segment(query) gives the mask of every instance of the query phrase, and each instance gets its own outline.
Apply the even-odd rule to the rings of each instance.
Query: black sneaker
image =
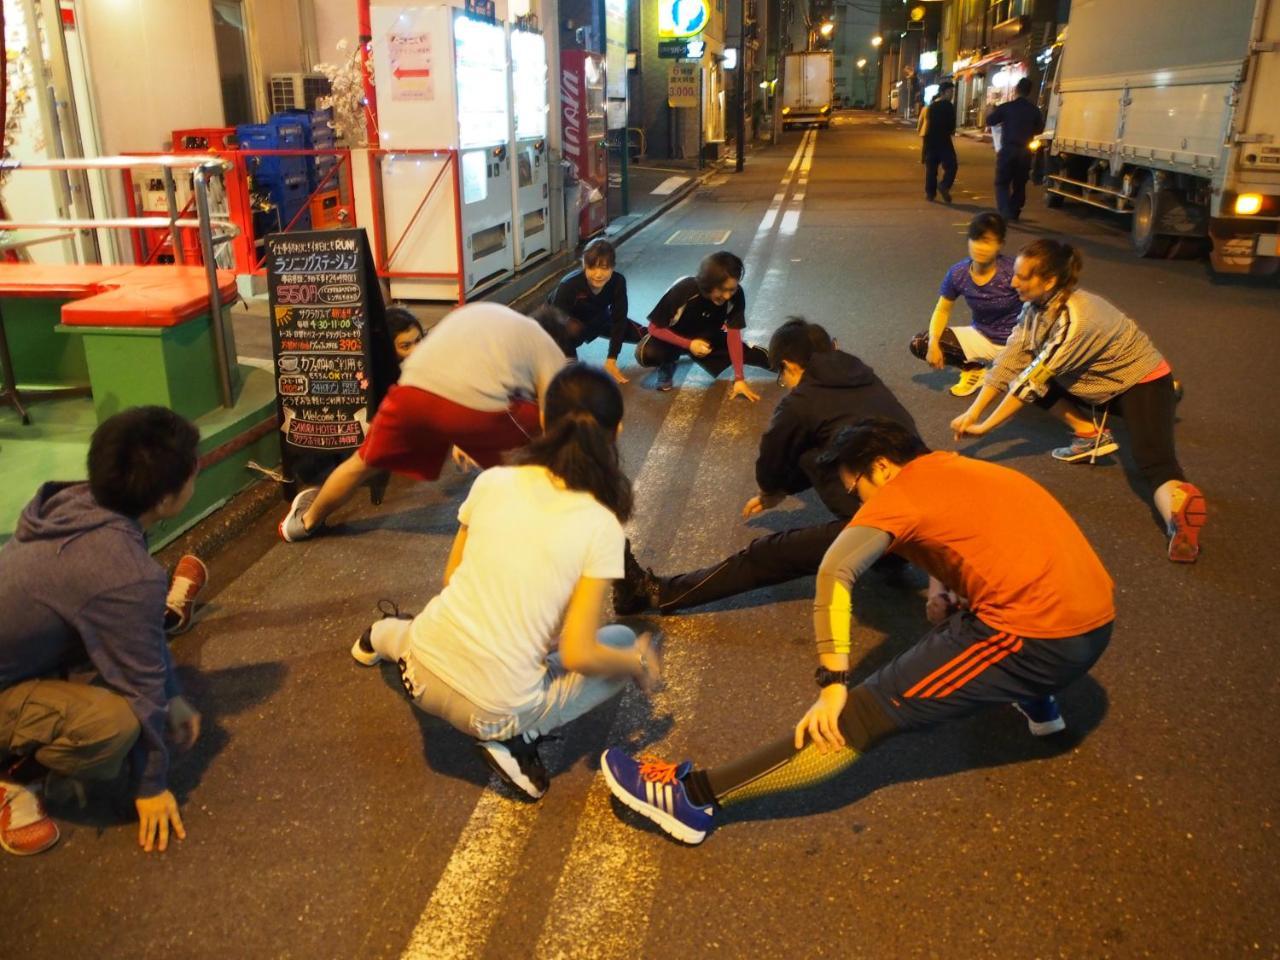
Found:
[[[541,799],[549,787],[549,776],[537,750],[537,744],[543,738],[537,738],[531,742],[525,740],[522,735],[506,740],[483,740],[476,743],[481,755],[491,769],[507,784],[533,800]]]
[[[949,189],[939,188],[938,194],[942,199],[945,204],[952,204],[952,198]]]
[[[658,579],[650,570],[641,566],[635,558],[628,540],[624,552],[624,578],[614,582],[612,589],[613,605],[615,613],[620,616],[629,616],[639,614],[658,607]]]
[[[372,624],[363,632],[351,649],[351,653],[354,659],[363,666],[373,666],[380,662],[382,658],[373,648],[371,642]],[[417,615],[408,613],[401,613],[393,601],[383,599],[378,602],[378,609],[380,614],[379,621],[391,617],[403,620],[412,620]]]

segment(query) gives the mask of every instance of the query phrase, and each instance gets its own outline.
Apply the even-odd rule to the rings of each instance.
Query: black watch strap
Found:
[[[848,685],[850,676],[850,671],[846,670],[842,671],[834,671],[820,665],[815,671],[815,680],[820,688],[836,684]]]

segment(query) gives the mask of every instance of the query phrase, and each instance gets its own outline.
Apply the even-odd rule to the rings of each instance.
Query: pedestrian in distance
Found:
[[[1044,736],[1066,729],[1055,695],[1088,671],[1108,646],[1114,617],[1113,582],[1077,525],[1047,491],[1017,471],[946,452],[931,453],[909,429],[887,421],[869,421],[849,430],[832,453],[841,478],[864,504],[827,553],[818,575],[814,611],[819,697],[787,736],[722,767],[704,768],[647,757],[635,759],[615,747],[604,752],[600,768],[612,793],[622,802],[683,843],[698,844],[732,806],[747,800],[811,786],[837,775],[890,735],[964,717],[990,705],[1013,704],[1024,714],[1032,735]],[[878,558],[891,550],[928,571],[936,583],[925,611],[935,626],[912,646],[850,689],[856,651],[851,635],[853,585]],[[943,588],[965,599],[965,609],[950,611],[937,601]]]
[[[768,369],[767,351],[744,343],[741,335],[746,323],[746,298],[741,286],[744,269],[743,261],[730,251],[718,251],[703,258],[695,276],[686,276],[675,282],[664,294],[648,316],[648,332],[636,347],[636,360],[641,366],[658,368],[656,387],[659,391],[671,391],[677,359],[688,355],[714,378],[731,366],[735,376],[730,397],[742,396],[755,403],[760,397],[745,381],[744,364]]]
[[[827,550],[859,507],[859,501],[844,488],[833,466],[819,462],[841,430],[868,417],[885,417],[916,433],[914,419],[872,369],[856,356],[838,349],[823,326],[791,316],[773,333],[769,346],[770,363],[787,393],[779,402],[760,442],[754,471],[759,492],[745,503],[741,514],[745,521],[779,505],[787,496],[813,489],[834,518],[826,522],[759,536],[741,551],[699,570],[663,577],[640,565],[628,547],[625,579],[614,586],[614,611],[623,616],[654,609],[667,614],[815,574]],[[889,556],[878,572],[893,577],[906,564]]]
[[[616,624],[600,628],[604,600],[611,581],[623,576],[624,523],[633,509],[632,487],[621,466],[616,441],[622,423],[623,404],[618,385],[604,370],[572,362],[549,383],[544,402],[545,433],[510,457],[510,464],[482,472],[458,512],[459,528],[444,571],[443,589],[417,617],[401,618],[395,608],[365,631],[352,649],[353,658],[369,667],[385,659],[398,665],[405,690],[417,708],[443,719],[476,741],[481,754],[501,779],[532,800],[542,797],[550,782],[537,745],[543,737],[619,693],[630,681],[649,691],[660,681],[660,664],[650,637]]]
[[[1017,222],[1025,205],[1027,181],[1030,175],[1032,156],[1031,143],[1044,130],[1044,121],[1040,110],[1030,101],[1031,83],[1025,76],[1015,85],[1013,98],[999,105],[987,114],[986,126],[993,129],[999,127],[999,148],[996,154],[994,183],[997,209],[1006,220]]]
[[[467,456],[455,458],[487,467],[500,463],[504,453],[527,443],[539,431],[538,404],[553,376],[563,367],[577,335],[576,322],[555,308],[544,304],[529,318],[501,305],[481,302],[460,307],[444,317],[401,365],[400,377],[379,406],[360,448],[333,471],[320,487],[299,491],[278,528],[282,540],[293,543],[310,537],[365,483],[383,469],[430,482],[438,478],[444,461],[455,447]]]
[[[17,855],[35,854],[55,844],[60,833],[42,805],[45,792],[83,795],[84,782],[113,782],[132,794],[139,821],[138,842],[146,852],[167,850],[170,836],[186,839],[178,801],[169,787],[171,747],[190,748],[200,735],[201,717],[181,693],[165,634],[189,626],[192,602],[207,578],[203,565],[193,556],[182,557],[172,585],[148,551],[144,530],[183,512],[195,491],[199,431],[189,421],[163,407],[134,407],[99,424],[90,441],[87,483],[44,482],[22,513],[12,538],[0,550],[0,847]],[[94,682],[68,681],[68,671],[87,665]]]
[[[927,200],[931,202],[939,195],[945,203],[950,204],[952,199],[950,191],[957,174],[958,162],[952,139],[956,129],[956,110],[952,101],[955,85],[949,81],[941,83],[935,96],[924,113],[922,138],[925,173],[924,191]],[[942,179],[938,179],[939,166],[942,171]]]
[[[911,353],[937,370],[947,366],[960,368],[959,380],[949,390],[956,397],[969,396],[981,386],[986,366],[1002,349],[1020,314],[1022,303],[1011,284],[1014,260],[1002,253],[1006,232],[1006,222],[998,214],[987,212],[976,215],[970,222],[967,231],[968,257],[951,266],[943,278],[928,330],[915,336],[910,343]],[[971,324],[967,326],[949,326],[952,307],[961,296],[971,312]]]
[[[1078,289],[1082,260],[1075,248],[1064,242],[1044,238],[1022,248],[1015,262],[1013,285],[1026,305],[1003,351],[994,360],[983,387],[969,409],[951,422],[957,439],[988,434],[1030,403],[1050,411],[1075,431],[1071,444],[1053,451],[1054,458],[1071,463],[1090,463],[1120,448],[1106,422],[1112,412],[1123,418],[1128,428],[1133,465],[1152,494],[1154,505],[1165,523],[1170,561],[1193,563],[1199,554],[1199,535],[1206,518],[1205,497],[1195,485],[1187,481],[1174,450],[1174,424],[1178,393],[1170,364],[1131,318],[1100,296]],[[1088,419],[1079,412],[1075,400],[1090,405],[1094,414]],[[1000,402],[984,421],[979,418],[998,397]]]
[[[580,268],[566,275],[549,295],[548,302],[574,318],[582,328],[575,347],[575,359],[577,348],[598,338],[607,338],[609,342],[604,368],[621,385],[629,380],[618,367],[617,361],[623,343],[638,344],[644,335],[646,329],[628,318],[629,306],[626,280],[624,275],[616,271],[616,249],[608,239],[598,238],[589,242],[583,250]]]

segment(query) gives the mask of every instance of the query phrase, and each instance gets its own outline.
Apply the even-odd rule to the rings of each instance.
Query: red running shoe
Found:
[[[166,602],[165,621],[166,632],[173,636],[184,632],[192,625],[194,604],[197,597],[207,583],[208,575],[207,568],[201,560],[194,555],[189,554],[181,557],[176,567]]]
[[[1199,551],[1198,536],[1206,521],[1207,509],[1205,497],[1196,486],[1188,482],[1180,482],[1173,491],[1171,501],[1170,537],[1168,555],[1170,562],[1191,563],[1197,559]]]
[[[0,781],[0,848],[14,855],[25,856],[37,854],[54,845],[59,840],[59,832],[55,823],[46,813],[36,790],[10,781]]]

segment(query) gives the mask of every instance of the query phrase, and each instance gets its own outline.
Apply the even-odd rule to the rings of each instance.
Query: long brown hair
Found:
[[[512,464],[544,466],[570,489],[587,492],[624,522],[630,518],[634,502],[631,482],[623,471],[616,443],[617,430],[623,415],[622,395],[614,379],[602,370],[587,364],[574,362],[565,366],[550,382],[543,404],[545,426],[543,434],[508,459]]]

